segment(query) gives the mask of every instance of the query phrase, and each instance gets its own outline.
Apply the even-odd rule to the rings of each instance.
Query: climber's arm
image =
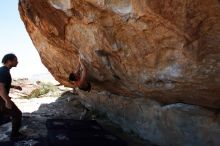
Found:
[[[85,83],[88,75],[88,71],[87,68],[86,68],[84,63],[82,59],[80,62],[82,69],[82,73],[79,81],[77,82],[78,86],[83,86]]]
[[[76,75],[79,75],[80,74],[80,70],[81,64],[80,59],[79,62],[75,72]]]

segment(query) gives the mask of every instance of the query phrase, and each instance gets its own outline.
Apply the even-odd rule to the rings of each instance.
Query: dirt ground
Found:
[[[31,98],[31,99],[20,98],[22,94],[28,94],[26,93],[19,93],[16,91],[12,91],[11,96],[12,94],[15,98],[12,99],[22,112],[23,113],[22,124],[21,132],[26,136],[27,136],[29,140],[24,142],[18,146],[24,146],[28,145],[29,146],[35,143],[34,139],[41,138],[45,138],[47,135],[47,131],[45,123],[47,119],[57,118],[82,120],[85,119],[93,119],[97,120],[99,124],[101,124],[103,128],[124,140],[128,143],[128,146],[154,146],[147,141],[143,141],[136,136],[129,133],[125,133],[119,126],[115,124],[110,121],[105,117],[100,116],[99,113],[95,113],[85,108],[81,103],[78,96],[73,94],[69,91],[60,90],[62,96],[58,97],[53,97],[51,96]],[[5,141],[9,141],[9,137],[11,129],[11,124],[10,122],[0,126],[0,142]],[[39,86],[33,84],[29,84],[25,86],[31,90]],[[21,92],[30,92],[26,88]]]

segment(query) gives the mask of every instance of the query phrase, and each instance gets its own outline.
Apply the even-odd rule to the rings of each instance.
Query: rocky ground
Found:
[[[74,95],[69,88],[65,88],[61,86],[53,86],[57,90],[52,90],[45,94],[37,97],[30,97],[34,90],[42,88],[42,83],[38,82],[32,82],[26,79],[21,79],[23,80],[18,80],[14,81],[14,84],[18,84],[23,87],[23,91],[19,92],[14,90],[12,90],[10,94],[13,98],[13,100],[23,113],[22,125],[21,132],[27,136],[29,140],[17,144],[20,146],[33,145],[38,142],[33,139],[40,138],[45,138],[47,134],[45,123],[47,119],[54,118],[61,118],[84,119],[94,119],[98,121],[106,130],[110,131],[116,135],[120,137],[127,142],[129,146],[153,146],[149,142],[143,141],[134,135],[130,133],[130,134],[124,132],[115,124],[110,121],[104,116],[95,111],[90,111],[82,105],[79,99],[79,95]],[[11,124],[10,122],[0,126],[0,142],[9,140],[9,136],[11,129]]]

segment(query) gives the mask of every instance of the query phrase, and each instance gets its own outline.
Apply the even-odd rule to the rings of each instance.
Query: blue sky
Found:
[[[18,68],[12,68],[11,73],[13,77],[29,77],[35,74],[47,73],[48,72],[46,68],[42,65],[40,58],[37,51],[33,45],[31,40],[28,34],[20,17],[18,9],[18,0],[3,0],[1,1],[0,10],[0,61],[4,55],[8,53],[14,53],[17,55],[19,63],[17,67]]]

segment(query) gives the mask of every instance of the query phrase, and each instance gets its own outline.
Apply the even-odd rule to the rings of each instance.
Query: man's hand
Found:
[[[12,107],[13,105],[11,100],[7,100],[5,103],[6,108],[11,109],[12,109]]]
[[[11,102],[11,97],[9,97],[7,92],[5,88],[5,85],[2,83],[0,83],[0,98],[2,98],[5,102],[5,104],[6,108],[11,109],[13,105],[12,100]]]
[[[23,87],[18,86],[14,86],[14,89],[20,90],[21,92],[22,88]]]

